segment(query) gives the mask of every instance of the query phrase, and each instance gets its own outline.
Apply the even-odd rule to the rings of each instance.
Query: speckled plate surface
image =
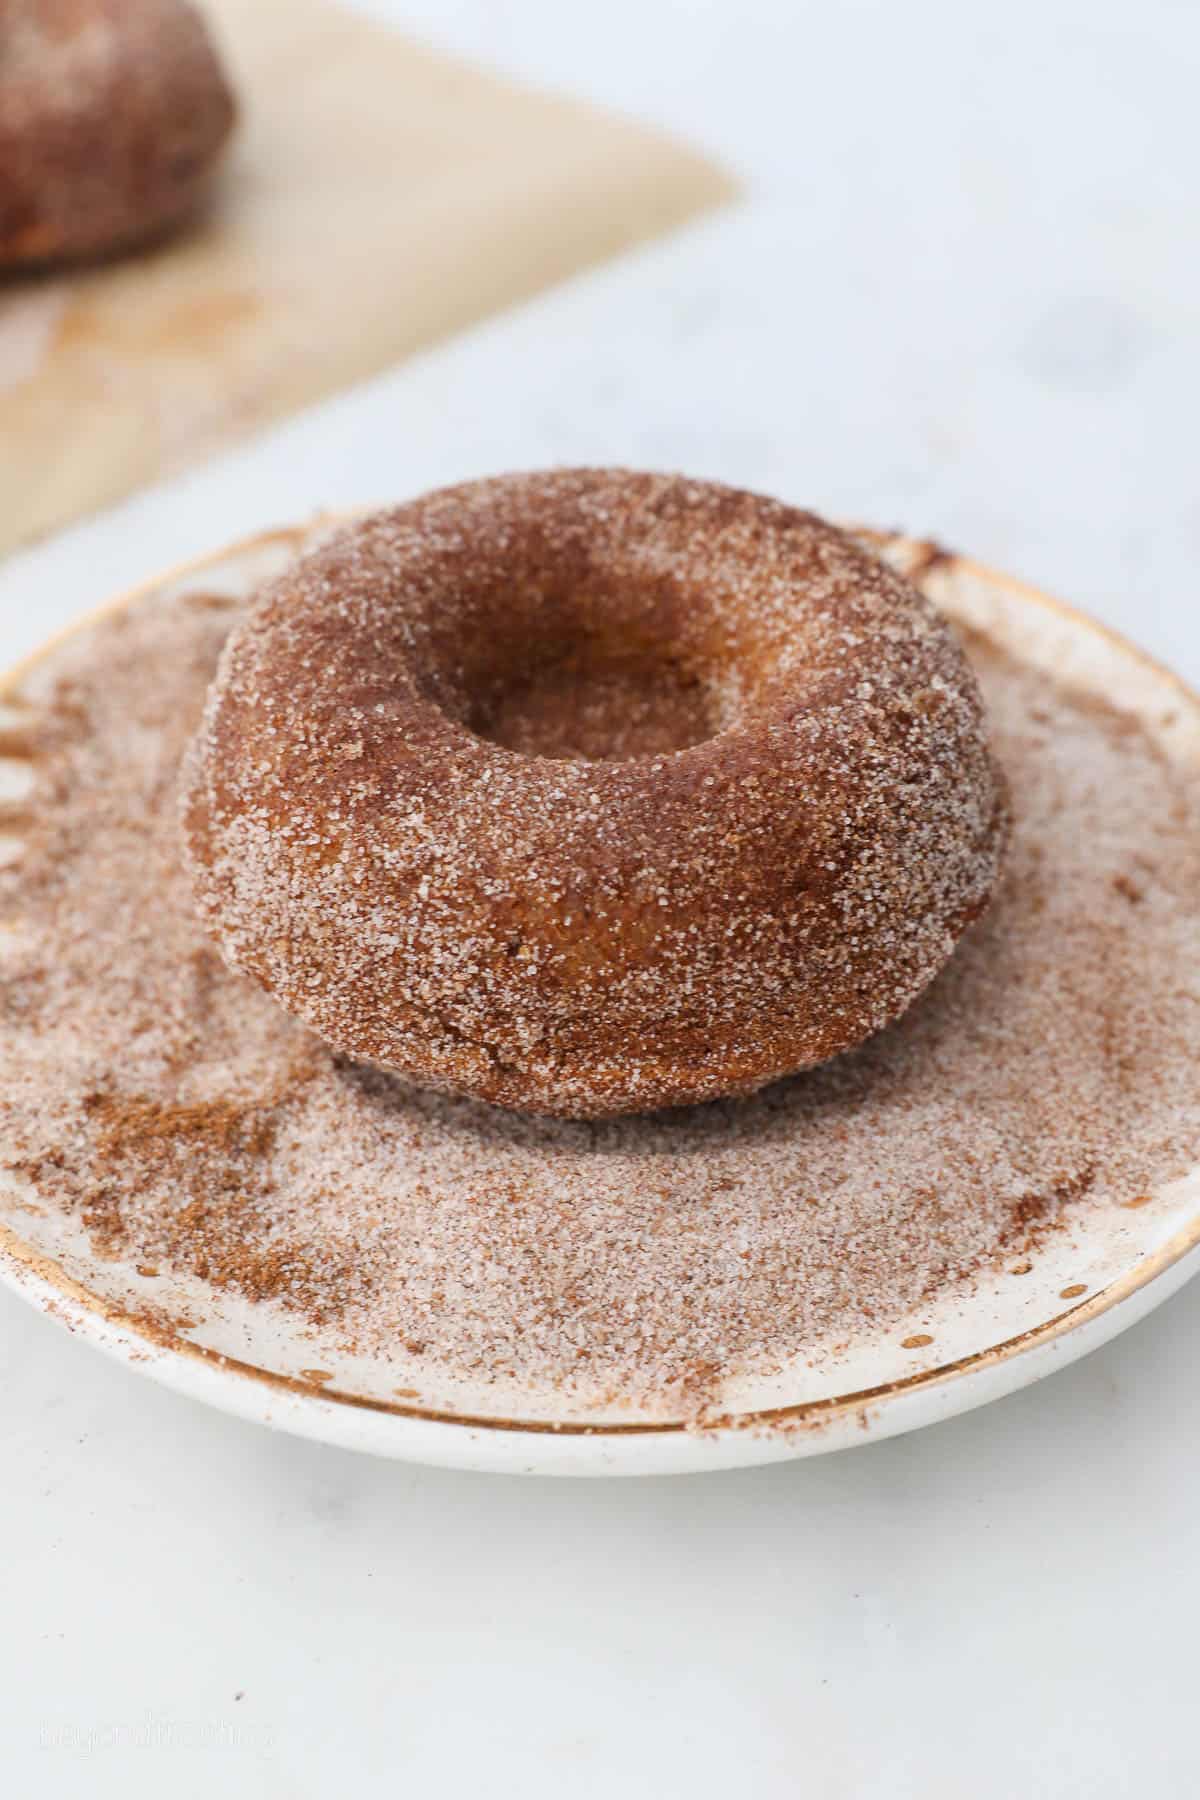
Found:
[[[239,1416],[368,1453],[453,1466],[549,1474],[682,1473],[776,1460],[841,1448],[931,1423],[1026,1385],[1111,1338],[1151,1310],[1200,1268],[1200,1175],[1199,1171],[1129,1205],[1082,1205],[1034,1254],[925,1301],[919,1315],[813,1359],[794,1360],[772,1375],[730,1379],[721,1391],[722,1410],[701,1428],[618,1404],[602,1416],[576,1416],[558,1393],[533,1394],[519,1410],[451,1371],[424,1392],[397,1397],[398,1371],[383,1357],[356,1356],[273,1304],[243,1301],[169,1269],[143,1273],[132,1261],[101,1255],[77,1220],[56,1205],[53,1191],[6,1184],[0,1192],[0,1275],[24,1297],[93,1344],[174,1388]],[[1094,624],[1027,588],[915,540],[879,541],[954,617],[1008,639],[1027,640],[1029,659],[1081,687],[1112,694],[1140,716],[1166,756],[1200,766],[1200,702],[1170,675]],[[136,598],[166,597],[195,586],[242,596],[284,564],[312,534],[300,529],[260,538],[146,585]],[[2,694],[7,708],[28,709],[55,670],[53,643],[9,677]],[[0,795],[16,820],[30,772],[13,759],[0,763]],[[22,845],[15,825],[0,853],[19,857]]]

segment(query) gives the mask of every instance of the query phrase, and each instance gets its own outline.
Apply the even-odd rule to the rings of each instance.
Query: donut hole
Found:
[[[577,761],[633,761],[676,752],[710,740],[724,727],[720,698],[703,675],[653,647],[636,649],[585,639],[569,646],[543,646],[539,654],[507,662],[469,700],[466,722],[474,735],[526,756]]]

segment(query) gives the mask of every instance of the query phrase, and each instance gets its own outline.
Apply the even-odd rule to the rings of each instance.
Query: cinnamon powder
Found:
[[[743,1101],[600,1123],[546,1122],[432,1094],[335,1055],[219,961],[193,917],[176,835],[176,773],[224,636],[239,609],[192,598],[145,602],[67,646],[50,697],[22,739],[38,765],[26,854],[0,874],[0,922],[7,925],[0,988],[0,1138],[6,1163],[84,1221],[103,1251],[288,1309],[351,1347],[421,1367],[663,1401],[698,1414],[722,1379],[897,1321],[933,1292],[1005,1257],[1030,1255],[1040,1234],[1083,1205],[1131,1204],[1199,1162],[1200,789],[1194,770],[1169,763],[1135,718],[1092,693],[1072,693],[983,637],[970,642],[1013,790],[1017,828],[995,906],[915,1008],[862,1049]]]

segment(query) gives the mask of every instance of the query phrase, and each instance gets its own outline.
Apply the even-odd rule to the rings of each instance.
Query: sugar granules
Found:
[[[235,606],[195,596],[147,603],[96,628],[66,659],[48,706],[8,744],[38,764],[26,855],[1,874],[3,916],[15,925],[0,986],[0,1127],[9,1163],[82,1218],[103,1250],[284,1307],[366,1354],[402,1349],[420,1368],[662,1402],[698,1416],[727,1374],[768,1369],[817,1345],[888,1326],[931,1294],[1024,1245],[1068,1208],[1147,1192],[1199,1162],[1200,799],[1192,771],[1170,765],[1135,718],[1090,694],[1069,692],[981,637],[970,643],[1014,795],[1017,830],[1000,895],[936,983],[899,1023],[855,1053],[743,1101],[590,1125],[535,1120],[432,1094],[336,1056],[222,964],[194,919],[176,837],[176,770]]]

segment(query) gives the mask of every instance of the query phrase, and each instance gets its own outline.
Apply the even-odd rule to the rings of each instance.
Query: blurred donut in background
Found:
[[[232,91],[205,22],[187,0],[0,0],[0,269],[103,256],[155,238],[182,222],[198,205],[235,124],[236,110]]]

